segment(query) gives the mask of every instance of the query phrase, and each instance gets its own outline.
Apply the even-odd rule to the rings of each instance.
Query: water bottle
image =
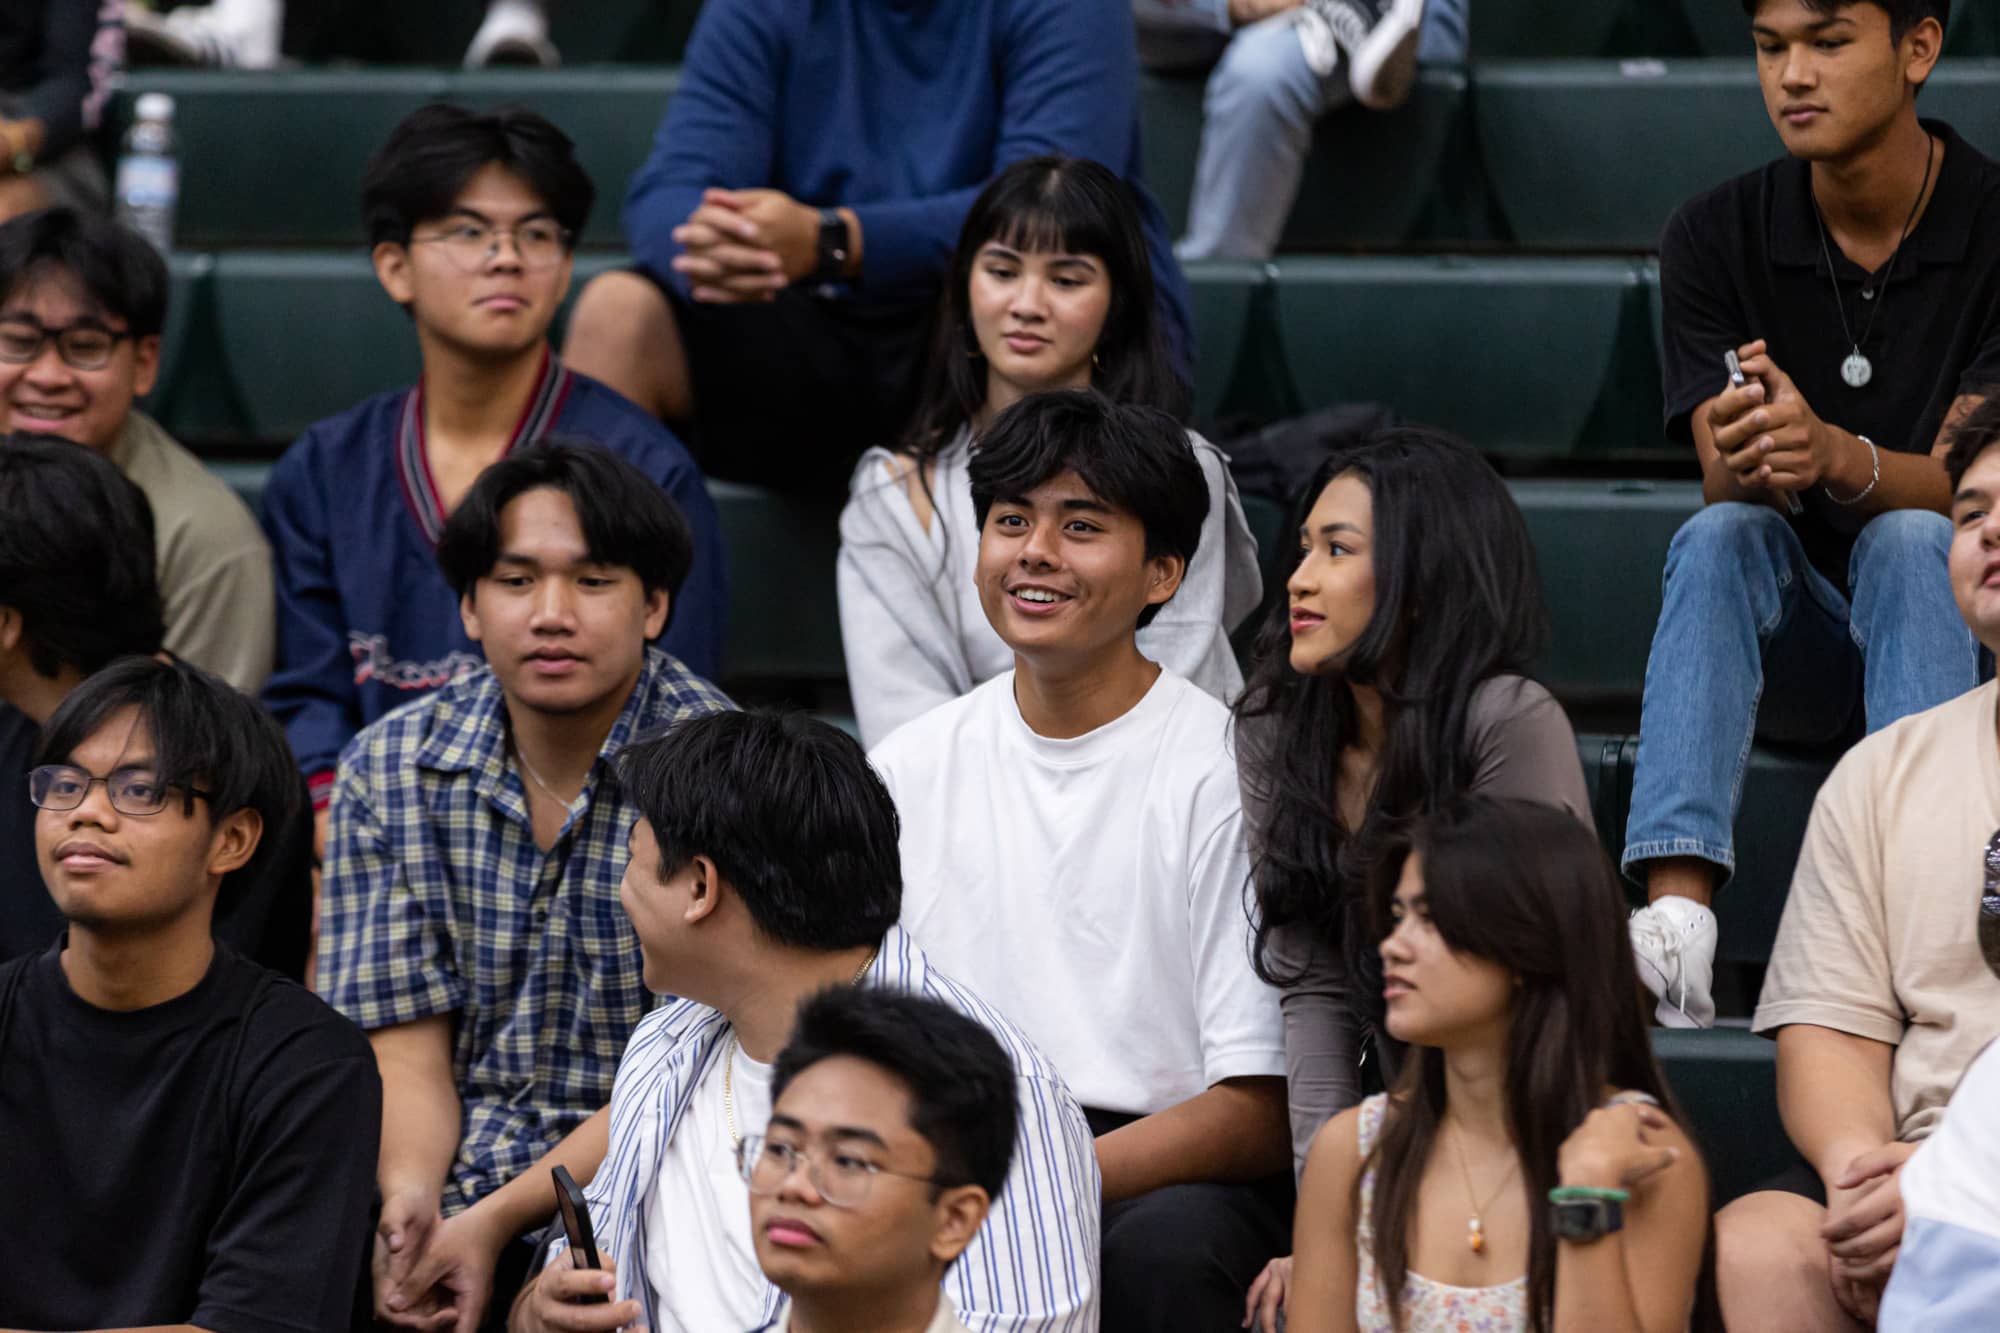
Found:
[[[179,172],[173,123],[174,103],[172,96],[154,91],[138,97],[135,109],[136,119],[124,137],[116,175],[117,209],[119,220],[143,236],[163,254],[171,253],[179,190]]]

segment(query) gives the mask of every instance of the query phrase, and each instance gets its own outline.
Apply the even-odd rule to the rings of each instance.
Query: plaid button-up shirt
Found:
[[[516,1176],[608,1100],[624,1044],[653,1001],[643,982],[641,950],[617,895],[635,811],[622,799],[609,759],[630,740],[654,729],[735,706],[724,695],[658,650],[649,650],[642,672],[549,852],[535,843],[524,787],[508,759],[506,710],[498,680],[485,668],[384,716],[349,743],[340,761],[332,802],[322,897],[317,980],[327,1001],[367,1031],[455,1013],[453,1073],[462,1104],[461,1138],[441,1199],[447,1215],[464,1208]]]

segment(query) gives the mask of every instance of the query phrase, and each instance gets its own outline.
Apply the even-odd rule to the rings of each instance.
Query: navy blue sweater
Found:
[[[463,631],[458,602],[436,561],[436,539],[444,519],[423,457],[417,388],[384,393],[308,429],[276,464],[264,493],[261,516],[275,558],[279,657],[263,697],[281,723],[318,802],[324,802],[342,747],[360,730],[394,708],[485,664],[479,648]],[[720,658],[726,590],[723,543],[717,515],[698,469],[677,438],[635,405],[596,381],[563,369],[552,357],[510,449],[553,436],[593,441],[620,455],[658,483],[683,511],[694,537],[694,560],[659,644],[704,678],[713,678]]]
[[[851,295],[874,304],[928,300],[944,277],[969,205],[990,177],[1013,161],[1047,152],[1095,158],[1139,186],[1138,70],[1129,0],[705,0],[690,41],[683,74],[649,158],[631,184],[623,215],[628,242],[641,267],[687,291],[670,264],[681,249],[670,233],[692,213],[706,187],[776,188],[813,207],[849,206],[862,223],[864,267]],[[1168,346],[1191,366],[1187,291],[1160,208],[1141,187],[1141,199]]]

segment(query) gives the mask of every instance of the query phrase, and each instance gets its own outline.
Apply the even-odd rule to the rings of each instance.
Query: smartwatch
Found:
[[[1628,1191],[1571,1187],[1557,1187],[1549,1192],[1553,1232],[1558,1240],[1584,1244],[1596,1241],[1621,1229],[1623,1221],[1622,1207],[1629,1198]]]
[[[817,246],[817,265],[811,280],[820,284],[843,281],[849,256],[849,237],[847,225],[837,209],[825,208],[819,211],[820,221]]]

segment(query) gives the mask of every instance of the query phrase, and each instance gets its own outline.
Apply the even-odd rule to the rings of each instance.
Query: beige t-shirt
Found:
[[[1902,720],[1863,741],[1843,758],[1817,796],[1753,1025],[1760,1034],[1794,1023],[1812,1024],[1895,1045],[1891,1092],[1899,1140],[1919,1141],[1935,1127],[1957,1082],[1981,1049],[2000,1032],[2000,981],[1983,961],[1976,935],[1985,850],[2000,828],[2000,734],[1996,734],[1996,685],[1989,683],[1952,701]]]
[[[109,457],[146,495],[154,517],[158,580],[164,604],[167,650],[253,694],[260,690],[272,668],[275,648],[275,594],[271,552],[254,517],[227,484],[150,418],[134,410],[110,448]]]

